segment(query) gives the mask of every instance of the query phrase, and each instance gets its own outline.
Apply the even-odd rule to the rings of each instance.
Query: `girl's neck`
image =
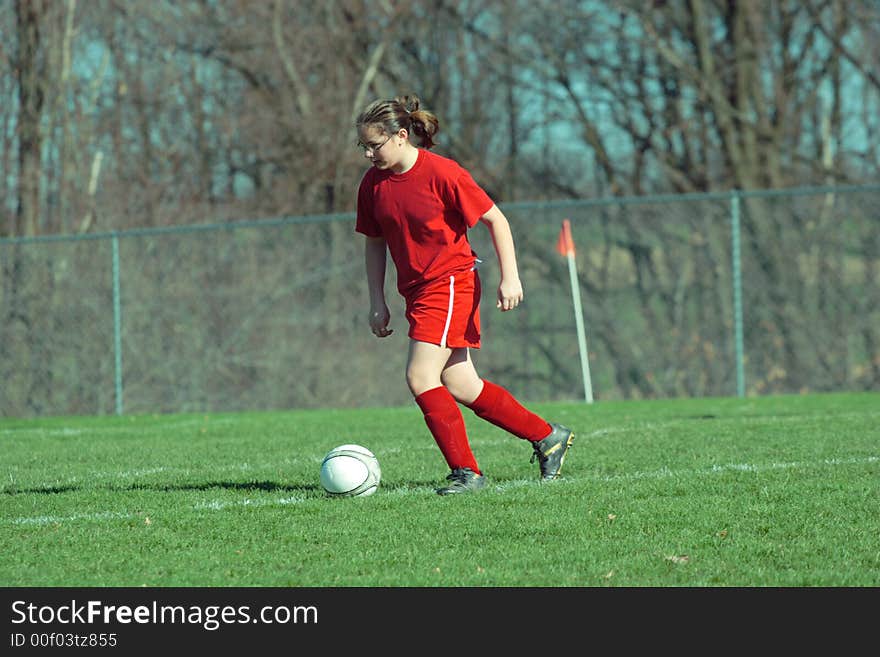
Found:
[[[391,168],[394,173],[399,175],[407,172],[414,166],[418,158],[419,153],[417,148],[408,142],[403,150],[400,160],[395,164]]]

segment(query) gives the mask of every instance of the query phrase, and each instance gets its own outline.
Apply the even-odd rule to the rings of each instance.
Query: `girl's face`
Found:
[[[364,151],[364,156],[371,161],[374,166],[379,169],[389,169],[399,162],[402,152],[402,146],[405,141],[399,133],[391,135],[384,133],[380,126],[362,126],[359,130],[359,145]]]

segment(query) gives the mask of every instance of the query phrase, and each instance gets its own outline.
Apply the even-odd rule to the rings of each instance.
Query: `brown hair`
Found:
[[[385,135],[393,135],[403,128],[407,130],[409,134],[414,136],[418,146],[429,149],[435,145],[434,137],[439,131],[439,121],[433,113],[420,108],[420,100],[416,95],[398,96],[392,100],[377,100],[370,104],[358,117],[356,121],[356,127],[369,126],[379,126]]]

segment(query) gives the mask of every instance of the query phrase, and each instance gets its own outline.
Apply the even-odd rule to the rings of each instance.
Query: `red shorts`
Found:
[[[410,297],[406,297],[406,316],[410,324],[409,337],[412,339],[451,348],[480,347],[480,329],[479,306],[481,295],[481,286],[478,274],[475,270],[467,270],[432,282],[420,288]]]

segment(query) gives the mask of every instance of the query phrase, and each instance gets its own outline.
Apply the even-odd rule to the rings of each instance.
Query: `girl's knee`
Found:
[[[477,377],[458,377],[445,375],[440,377],[442,383],[448,390],[456,401],[467,404],[473,402],[479,394],[482,388],[482,380]]]
[[[406,382],[413,396],[416,397],[426,391],[440,386],[442,383],[437,376],[415,369],[411,368],[406,371]]]

